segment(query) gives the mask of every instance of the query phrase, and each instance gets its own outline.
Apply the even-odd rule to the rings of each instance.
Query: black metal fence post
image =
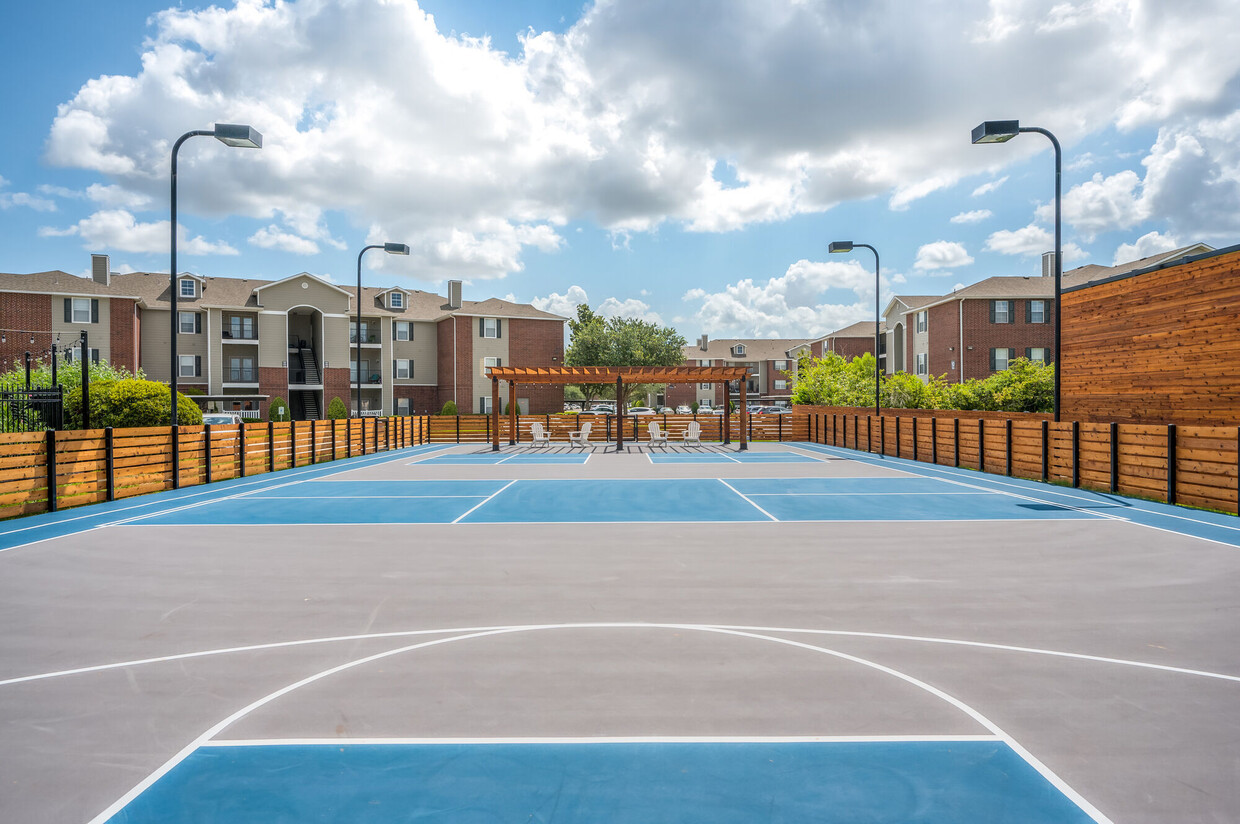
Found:
[[[269,420],[268,423],[268,472],[275,472],[275,452],[274,429],[274,422]]]
[[[1080,431],[1079,420],[1072,421],[1072,462],[1073,466],[1072,479],[1072,484],[1074,488],[1079,488],[1080,484],[1080,462],[1079,458],[1080,452]]]
[[[179,489],[180,485],[180,462],[179,439],[179,427],[175,422],[170,426],[172,461],[172,483],[173,489]]]
[[[985,472],[985,419],[978,419],[978,467],[979,471]]]
[[[1006,457],[1005,468],[1005,473],[1009,478],[1012,474],[1012,464],[1013,448],[1012,437],[1013,427],[1011,419],[1006,419],[1005,424]]]
[[[1041,420],[1041,438],[1042,454],[1041,481],[1046,482],[1049,478],[1049,458],[1050,454],[1049,439],[1049,421],[1045,420]]]
[[[1176,482],[1177,470],[1177,428],[1175,424],[1168,424],[1167,429],[1167,502],[1175,505],[1177,494]]]
[[[90,400],[89,383],[90,361],[87,330],[81,331],[81,387],[82,397],[81,401],[82,429],[86,430],[90,429]]]
[[[954,466],[958,468],[960,465],[960,421],[958,417],[953,419],[954,429],[954,435],[953,439],[954,443]]]
[[[1117,494],[1119,487],[1119,465],[1118,422],[1111,422],[1109,426],[1110,466],[1110,491]]]
[[[208,484],[212,483],[212,425],[207,423],[204,427],[204,444],[205,482]]]
[[[114,439],[112,427],[105,427],[105,466],[106,500],[110,502],[115,500],[114,450]]]
[[[239,466],[239,477],[243,478],[246,477],[246,460],[247,456],[246,433],[247,424],[243,423],[239,425],[238,440]]]
[[[937,465],[938,450],[937,447],[937,417],[931,417],[931,463]]]
[[[58,503],[56,455],[56,430],[48,429],[45,436],[46,460],[46,475],[48,512],[56,512]]]

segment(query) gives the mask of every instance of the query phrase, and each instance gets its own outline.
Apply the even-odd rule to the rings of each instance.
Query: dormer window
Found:
[[[404,294],[398,291],[394,291],[389,293],[388,300],[389,308],[394,309],[404,309]]]
[[[732,351],[734,356],[745,356],[745,346],[742,344],[738,344],[734,346]]]
[[[180,297],[187,298],[192,298],[196,297],[196,289],[195,280],[187,278],[179,280],[180,288]]]

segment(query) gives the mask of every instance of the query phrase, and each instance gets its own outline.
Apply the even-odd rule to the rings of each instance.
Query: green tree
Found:
[[[273,421],[286,421],[291,420],[291,413],[287,404],[281,397],[274,397],[269,405],[268,412],[268,420]]]
[[[591,310],[587,304],[578,305],[577,317],[569,320],[570,342],[564,359],[567,366],[678,366],[684,362],[683,351],[685,340],[673,327],[662,327],[641,319],[615,317],[606,319]],[[587,405],[593,398],[605,396],[613,390],[614,384],[581,384],[580,387]],[[651,388],[634,386],[631,392],[645,394]]]
[[[327,408],[326,413],[327,418],[332,420],[348,418],[348,411],[346,406],[342,399],[338,396],[332,398]]]

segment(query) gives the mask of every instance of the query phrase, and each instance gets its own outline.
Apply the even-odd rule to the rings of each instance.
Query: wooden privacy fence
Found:
[[[696,420],[701,426],[702,440],[722,440],[722,415],[679,415],[665,414],[620,416],[595,414],[565,415],[519,415],[518,426],[519,443],[528,443],[531,438],[531,423],[540,423],[551,436],[553,443],[567,444],[569,433],[580,429],[581,423],[592,422],[591,440],[601,442],[616,440],[616,428],[622,425],[625,441],[649,441],[649,423],[655,422],[674,439],[683,436],[689,422]],[[426,419],[428,427],[428,441],[432,443],[488,443],[491,439],[491,417],[487,415],[467,415],[463,416],[430,416]],[[750,415],[747,434],[750,440],[785,441],[804,441],[808,439],[807,418],[801,415],[785,414]],[[500,418],[500,440],[506,444],[510,435],[510,425],[507,415]],[[733,442],[739,438],[740,414],[734,413],[729,424]]]
[[[1044,416],[986,413],[884,414],[878,417],[860,410],[808,412],[809,441],[909,459],[1158,500],[1240,514],[1240,427],[1117,424],[1113,423],[1052,422]]]
[[[0,518],[36,513],[258,474],[425,443],[425,417],[395,417],[212,426],[185,426],[0,434]]]

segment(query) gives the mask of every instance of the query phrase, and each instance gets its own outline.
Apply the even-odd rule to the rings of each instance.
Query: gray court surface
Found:
[[[364,742],[507,742],[996,741],[1011,747],[1092,820],[1123,822],[1220,822],[1240,819],[1240,548],[1148,524],[1021,487],[1009,509],[997,506],[974,472],[937,476],[912,463],[790,445],[754,444],[750,453],[803,456],[807,461],[655,462],[643,451],[589,454],[583,462],[448,462],[436,458],[488,454],[477,446],[409,450],[333,466],[314,477],[283,473],[164,509],[127,510],[73,532],[0,550],[0,822],[136,821],[139,801],[188,755],[215,747]],[[593,495],[618,508],[632,483],[634,515],[702,481],[740,490],[722,506],[763,510],[761,495],[795,497],[798,504],[725,524],[686,511],[646,522],[525,521],[519,512],[585,512]],[[482,503],[456,521],[330,523],[315,495],[347,499],[348,485],[392,492],[379,512],[421,512],[408,499],[478,498]],[[226,805],[181,810],[164,800],[165,820],[230,821]],[[283,507],[280,523],[236,522],[264,499]],[[849,517],[885,504],[896,518]],[[972,518],[967,507],[986,499],[988,515]],[[565,810],[533,820],[574,821]],[[806,521],[804,510],[838,513]],[[1019,808],[1000,820],[1022,821]]]

